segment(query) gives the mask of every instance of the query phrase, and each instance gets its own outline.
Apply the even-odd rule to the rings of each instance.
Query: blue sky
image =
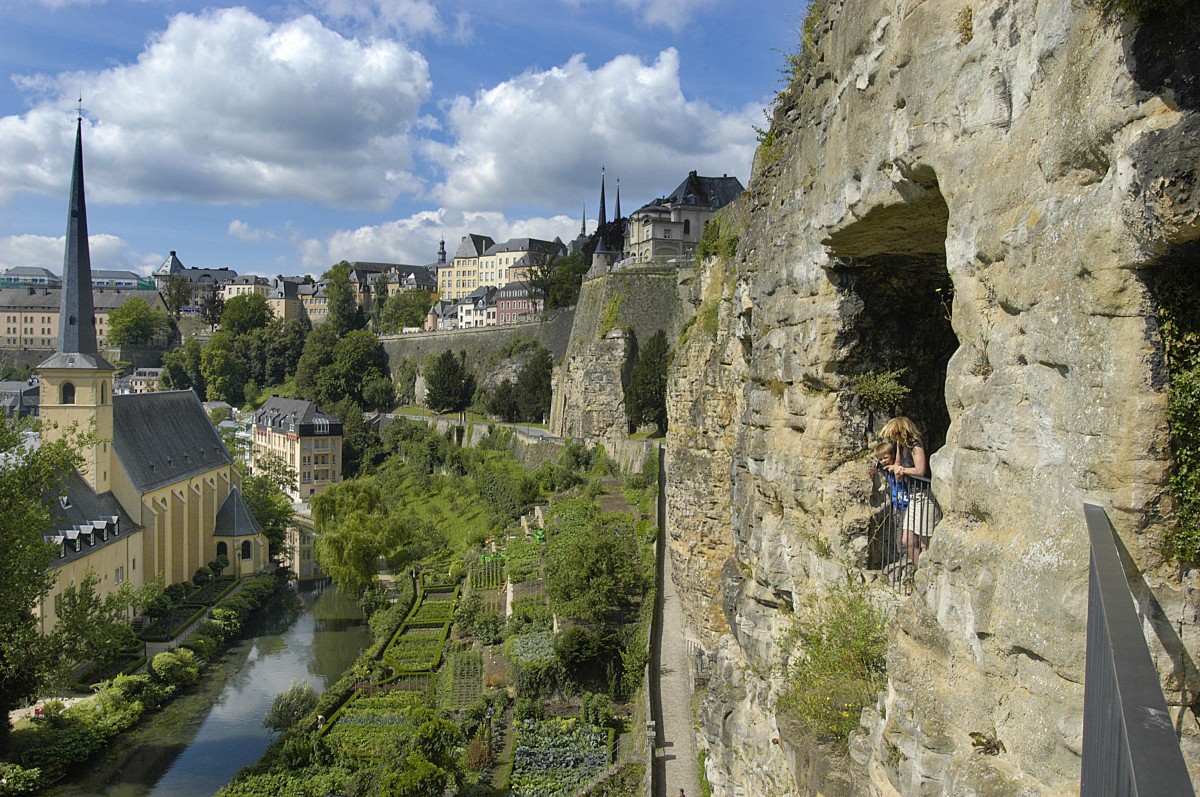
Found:
[[[756,125],[778,85],[782,51],[794,49],[804,7],[761,0],[287,0],[226,5],[180,0],[3,0],[0,11],[0,270],[25,264],[60,271],[77,100],[83,95],[85,165],[93,266],[147,271],[175,250],[186,266],[231,267],[241,273],[319,274],[339,259],[429,263],[443,235],[452,254],[462,234],[574,238],[585,202],[590,230],[594,228],[601,166],[607,167],[610,216],[618,177],[625,212],[673,189],[690,170],[748,178]]]

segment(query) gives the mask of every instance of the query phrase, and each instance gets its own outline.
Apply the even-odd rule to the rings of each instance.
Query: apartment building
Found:
[[[253,416],[253,460],[256,465],[267,455],[279,456],[295,472],[295,482],[287,489],[293,500],[306,500],[342,479],[342,441],[343,429],[341,421],[324,411],[314,402],[308,400],[284,398],[273,396]]]

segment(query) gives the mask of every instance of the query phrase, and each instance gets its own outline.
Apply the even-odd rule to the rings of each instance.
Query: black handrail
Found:
[[[1115,542],[1115,532],[1105,510],[1095,504],[1083,504],[1091,546],[1085,677],[1081,797],[1196,797],[1142,629]]]

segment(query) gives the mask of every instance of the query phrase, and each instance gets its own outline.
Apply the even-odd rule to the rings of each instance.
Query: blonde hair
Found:
[[[907,417],[899,416],[887,421],[881,432],[881,436],[887,440],[903,447],[912,448],[921,438],[921,432],[914,422]]]
[[[896,446],[893,442],[885,440],[877,442],[874,448],[874,454],[878,457],[885,453],[894,456],[896,452]]]

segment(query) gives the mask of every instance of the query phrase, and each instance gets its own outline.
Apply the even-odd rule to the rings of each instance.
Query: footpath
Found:
[[[688,797],[700,797],[695,731],[691,707],[692,692],[691,663],[683,635],[685,621],[675,588],[670,553],[665,551],[662,615],[659,627],[659,682],[658,695],[661,726],[658,730],[658,746],[655,752],[654,766],[656,771],[655,797],[678,797],[681,788]]]

